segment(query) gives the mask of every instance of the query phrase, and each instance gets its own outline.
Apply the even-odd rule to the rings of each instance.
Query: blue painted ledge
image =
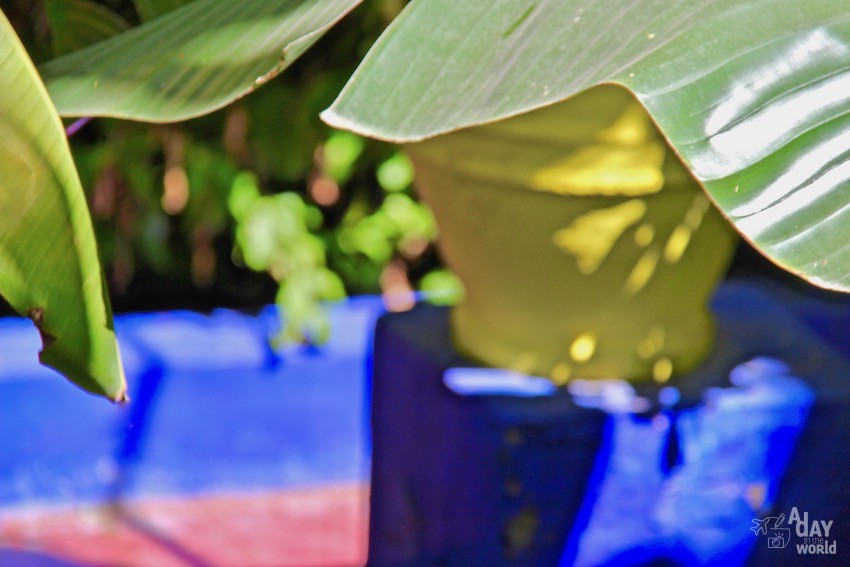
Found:
[[[275,354],[269,347],[267,338],[275,334],[279,323],[273,307],[255,317],[223,309],[204,316],[190,311],[117,316],[116,327],[130,387],[131,404],[121,407],[81,392],[56,373],[37,364],[38,334],[28,319],[0,319],[0,507],[106,501],[115,496],[137,497],[218,491],[263,489],[367,480],[369,467],[364,425],[364,390],[367,358],[374,321],[383,308],[378,298],[362,297],[331,306],[333,333],[329,343],[319,348],[291,347]]]

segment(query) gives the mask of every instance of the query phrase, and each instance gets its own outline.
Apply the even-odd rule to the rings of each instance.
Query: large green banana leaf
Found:
[[[39,69],[58,112],[64,116],[108,116],[154,122],[180,121],[213,111],[250,92],[285,69],[341,17],[361,0],[196,0],[119,35],[46,63]]]
[[[30,60],[5,16],[0,13],[0,167],[0,293],[17,311],[30,317],[38,327],[44,344],[40,356],[43,363],[57,370],[85,389],[117,401],[125,399],[126,389],[92,227],[84,195],[60,121]]]
[[[597,84],[611,82],[631,90],[648,110],[669,141],[713,199],[742,235],[779,265],[822,287],[850,291],[850,3],[831,0],[633,0],[626,2],[585,0],[421,0],[411,3],[376,44],[336,102],[323,116],[332,125],[396,142],[419,140],[457,129],[499,119],[564,100]]]

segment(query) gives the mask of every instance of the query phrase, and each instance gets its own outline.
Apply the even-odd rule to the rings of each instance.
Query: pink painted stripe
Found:
[[[128,502],[117,508],[105,507],[4,512],[0,520],[0,547],[36,551],[67,561],[86,565],[142,567],[230,566],[307,567],[357,566],[365,563],[368,514],[368,487],[360,484],[305,489]]]

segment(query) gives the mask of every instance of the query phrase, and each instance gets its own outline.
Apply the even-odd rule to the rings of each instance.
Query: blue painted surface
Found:
[[[360,298],[332,307],[333,339],[323,348],[291,348],[275,354],[267,345],[279,322],[271,309],[253,317],[224,310],[206,316],[185,312],[121,316],[116,322],[134,402],[119,408],[76,390],[55,373],[36,364],[39,339],[30,322],[11,318],[0,324],[0,507],[100,501],[113,497],[272,488],[367,480],[370,450],[366,437],[366,370],[374,320],[382,310],[377,298]],[[728,288],[715,303],[733,324],[735,346],[748,345],[756,352],[795,361],[819,400],[799,440],[796,459],[791,457],[810,394],[780,367],[762,359],[768,371],[781,375],[765,391],[746,364],[731,373],[731,387],[704,395],[705,384],[697,379],[691,389],[657,391],[662,407],[692,399],[676,420],[684,460],[659,467],[659,454],[668,453],[673,421],[651,423],[633,417],[639,411],[621,390],[594,398],[593,392],[550,395],[550,385],[511,376],[499,382],[467,369],[446,382],[455,392],[446,398],[446,412],[430,415],[442,406],[418,395],[393,397],[385,406],[400,426],[384,433],[402,434],[414,419],[429,419],[428,444],[396,443],[414,463],[421,457],[438,472],[427,474],[417,467],[411,472],[432,491],[452,480],[473,505],[476,526],[493,517],[497,535],[501,511],[485,509],[501,501],[488,495],[503,492],[501,474],[530,479],[526,489],[551,496],[563,470],[575,470],[574,464],[552,463],[577,454],[561,455],[561,447],[585,443],[588,454],[601,455],[589,485],[597,487],[587,498],[595,512],[578,516],[571,556],[588,564],[652,559],[619,554],[618,541],[608,537],[623,486],[613,467],[643,466],[654,475],[657,495],[643,494],[661,508],[672,480],[705,470],[688,464],[728,459],[727,474],[749,471],[746,484],[766,483],[766,502],[784,511],[796,505],[822,518],[841,519],[843,500],[822,487],[840,486],[847,476],[847,460],[831,448],[848,446],[847,359],[834,356],[798,324],[800,319],[845,355],[850,351],[845,330],[850,322],[848,303],[826,305],[806,299],[782,301],[799,319],[784,315],[763,288]],[[656,530],[638,516],[626,533],[652,540],[637,549],[702,564],[720,544],[700,543],[712,539],[676,522]],[[439,345],[431,349],[452,360],[423,356],[415,370],[456,365],[447,334],[419,324],[422,313],[398,328]],[[754,542],[737,520],[754,515],[739,505],[731,549],[739,559],[751,551],[759,565],[776,560],[776,552]],[[599,452],[591,442],[600,438],[584,413],[573,412],[572,403],[581,408],[606,407],[609,413]],[[460,434],[466,461],[476,450],[482,455],[467,472],[438,460],[439,455],[456,454]],[[405,369],[395,342],[382,363],[394,389]],[[729,417],[740,394],[750,409],[761,400],[774,404],[762,420],[750,410]],[[677,518],[728,507],[715,500],[688,504]],[[545,427],[563,405],[577,416],[554,433]],[[736,438],[736,420],[756,429]],[[776,491],[788,459],[788,470],[784,496]],[[478,424],[465,404],[490,417]],[[522,446],[508,442],[519,430],[526,440]],[[455,516],[459,512],[454,492],[447,506]],[[484,394],[461,402],[459,392]],[[709,450],[716,441],[725,447],[719,454]],[[519,510],[520,500],[504,509],[513,514]],[[691,485],[705,486],[709,479],[691,479]],[[705,518],[694,518],[695,525],[706,525]],[[555,522],[541,515],[544,526]],[[385,463],[400,462],[388,454]],[[709,415],[716,405],[722,413]]]
[[[732,281],[721,287],[713,301],[719,335],[713,352],[699,368],[670,385],[572,380],[566,389],[540,388],[539,379],[478,367],[458,353],[449,341],[448,312],[426,308],[380,318],[376,335],[372,418],[373,440],[370,533],[370,565],[563,565],[847,565],[846,556],[818,557],[803,562],[792,544],[778,550],[752,532],[753,523],[799,510],[815,518],[833,521],[834,541],[850,541],[847,479],[850,474],[850,358],[846,357],[848,309],[810,309],[811,301],[784,301],[767,286]],[[816,319],[829,325],[809,327]]]
[[[570,391],[577,405],[605,411],[609,415],[602,436],[602,445],[588,485],[594,489],[588,491],[561,559],[561,566],[640,565],[647,561],[666,559],[681,565],[743,565],[756,541],[749,527],[773,507],[784,474],[815,397],[804,381],[790,375],[789,366],[773,358],[756,358],[732,369],[729,376],[730,387],[706,389],[701,404],[683,411],[667,410],[650,417],[641,414],[653,405],[638,395],[629,383],[617,380],[570,383]],[[449,368],[442,379],[452,392],[464,396],[553,396],[558,393],[549,380],[492,368]],[[659,389],[658,396],[662,406],[674,406],[682,397],[673,386]],[[673,462],[664,463],[672,437],[676,439]]]
[[[164,494],[274,488],[326,483],[364,481],[368,476],[368,457],[364,426],[364,389],[367,357],[374,321],[383,308],[378,298],[356,298],[330,308],[334,332],[329,343],[319,348],[291,347],[275,354],[266,340],[276,332],[278,322],[273,308],[254,316],[221,310],[208,316],[187,312],[178,312],[120,316],[115,320],[133,402],[119,407],[79,391],[54,372],[38,365],[39,336],[28,320],[10,319],[0,320],[0,458],[0,506],[101,501],[117,495],[133,497]]]
[[[772,508],[785,471],[815,396],[805,382],[788,374],[788,367],[770,359],[755,359],[732,370],[733,388],[708,388],[702,405],[680,412],[676,419],[683,457],[679,465],[668,471],[659,466],[659,456],[674,423],[664,413],[647,420],[623,411],[611,412],[604,461],[592,499],[585,504],[591,511],[576,550],[568,546],[561,564],[565,566],[639,565],[648,560],[675,560],[678,565],[743,565],[756,542],[750,530],[753,521]]]

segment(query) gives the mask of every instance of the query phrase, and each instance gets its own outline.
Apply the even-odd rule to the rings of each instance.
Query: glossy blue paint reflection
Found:
[[[532,397],[553,395],[556,391],[556,387],[550,380],[540,377],[526,375],[516,372],[502,369],[469,367],[471,368],[451,368],[443,375],[443,381],[448,388],[459,395],[486,395]]]
[[[582,507],[562,559],[562,566],[637,565],[650,560],[669,560],[681,565],[714,565],[743,564],[756,541],[749,527],[772,508],[781,480],[814,399],[813,391],[801,380],[790,375],[788,365],[774,358],[757,357],[732,369],[729,375],[730,387],[706,389],[701,403],[688,409],[672,410],[681,397],[675,387],[658,388],[656,401],[639,395],[629,383],[617,380],[571,382],[569,390],[577,406],[602,410],[609,415],[604,438]],[[457,394],[465,396],[500,396],[533,397],[557,395],[557,388],[546,379],[497,369],[479,368],[451,368],[443,376],[444,383]]]
[[[663,413],[646,420],[624,412],[611,414],[609,453],[594,494],[589,521],[581,536],[575,556],[568,549],[563,565],[627,565],[650,559],[669,559],[684,565],[742,565],[756,541],[750,529],[753,520],[770,510],[798,436],[804,426],[814,395],[804,382],[787,374],[786,366],[770,359],[756,359],[732,370],[734,387],[708,389],[701,405],[681,412],[677,419],[682,463],[667,474],[658,464],[671,423]]]

